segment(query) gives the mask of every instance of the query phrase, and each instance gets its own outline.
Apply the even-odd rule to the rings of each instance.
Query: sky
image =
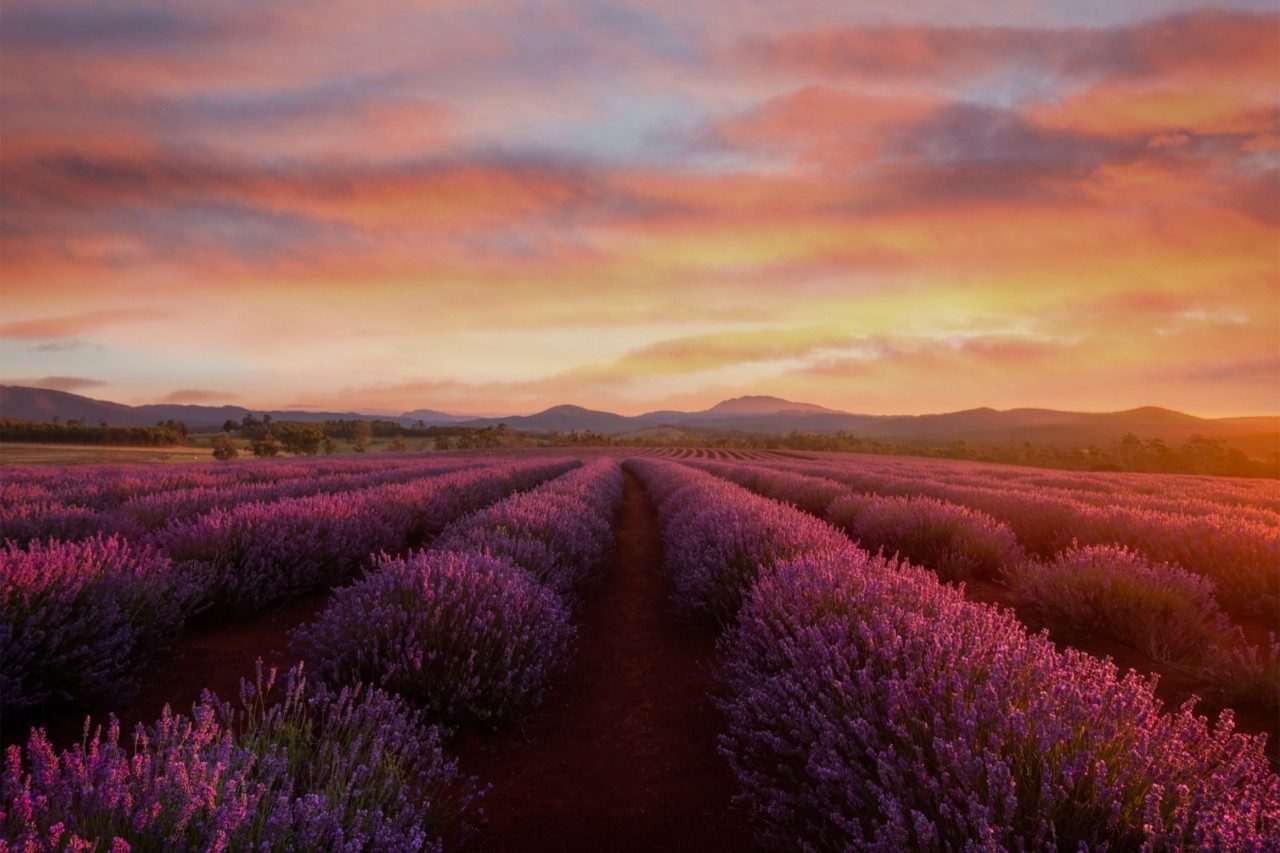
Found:
[[[1083,0],[967,2],[508,2],[179,2],[6,0],[0,10],[0,382],[46,386],[126,403],[177,402],[395,413],[420,408],[469,413],[523,413],[566,402],[630,414],[658,408],[698,409],[739,394],[770,394],[856,412],[912,414],[988,406],[1111,411],[1155,404],[1207,416],[1280,413],[1280,22],[1274,3]]]

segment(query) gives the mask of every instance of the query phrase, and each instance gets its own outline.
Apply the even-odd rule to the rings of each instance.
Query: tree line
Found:
[[[153,426],[110,426],[103,422],[91,425],[80,419],[59,420],[42,422],[0,417],[0,441],[21,442],[63,443],[120,446],[174,446],[188,443],[188,432],[186,424],[180,421],[168,420]]]

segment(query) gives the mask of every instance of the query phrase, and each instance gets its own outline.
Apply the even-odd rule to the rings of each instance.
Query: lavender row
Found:
[[[393,469],[418,465],[428,460],[421,457],[365,457],[354,458],[320,458],[308,460],[250,460],[212,465],[200,463],[163,465],[17,466],[6,466],[0,489],[0,500],[6,503],[25,502],[48,502],[82,506],[92,509],[108,509],[137,496],[178,489],[242,485],[277,482],[298,478]]]
[[[1023,548],[1046,559],[1076,545],[1112,544],[1128,547],[1154,561],[1174,564],[1215,581],[1219,602],[1231,612],[1244,615],[1273,614],[1280,605],[1280,529],[1227,514],[1208,516],[1181,516],[1120,507],[1108,509],[1057,496],[1042,496],[1030,493],[866,475],[848,467],[830,465],[768,466],[776,470],[797,471],[842,482],[856,490],[911,497],[924,495],[978,510],[1011,527]]]
[[[78,703],[93,695],[127,696],[134,672],[161,643],[191,617],[211,610],[218,617],[249,610],[344,579],[373,553],[416,546],[452,520],[517,490],[529,488],[578,464],[571,460],[513,463],[347,493],[245,505],[175,525],[142,542],[128,544],[117,538],[96,538],[78,542],[35,543],[24,549],[11,543],[0,550],[0,704],[15,710],[47,701]]]
[[[0,540],[14,540],[21,544],[36,539],[77,539],[98,534],[137,537],[177,520],[193,517],[219,507],[226,508],[239,504],[346,491],[464,469],[482,464],[475,460],[450,458],[445,460],[422,460],[409,465],[367,468],[351,472],[282,477],[254,482],[167,489],[137,495],[109,508],[97,509],[73,504],[44,501],[8,504],[0,508]]]
[[[615,461],[603,459],[457,520],[438,537],[431,549],[398,559],[384,558],[356,584],[336,592],[322,616],[296,634],[298,651],[330,682],[365,681],[404,696],[439,720],[497,722],[536,703],[553,677],[567,666],[575,634],[568,609],[578,588],[604,565],[612,542],[609,522],[621,496],[621,473]]]
[[[447,527],[432,545],[439,550],[476,551],[500,558],[528,572],[571,605],[580,589],[602,571],[613,543],[611,522],[622,497],[623,477],[618,463],[611,459],[599,459],[528,492],[517,494],[462,518]]]
[[[257,680],[242,684],[239,709],[207,692],[188,715],[165,712],[152,727],[137,726],[131,748],[124,743],[115,718],[79,744],[58,754],[40,729],[34,730],[24,749],[10,746],[0,784],[0,849],[31,851],[96,850],[234,850],[437,851],[466,838],[461,817],[479,797],[478,786],[441,753],[441,732],[397,697],[360,685],[338,691],[307,682],[298,666],[276,686],[275,672],[263,673],[260,661]]]
[[[1280,482],[1269,480],[1190,475],[1095,472],[1076,473],[965,461],[838,454],[811,454],[805,461],[818,464],[837,464],[870,475],[913,478],[967,485],[1038,490],[1049,488],[1072,492],[1071,496],[1101,498],[1116,496],[1121,500],[1162,499],[1177,501],[1206,502],[1232,508],[1251,508],[1280,514]]]
[[[837,481],[792,471],[739,463],[735,464],[683,462],[729,480],[767,498],[785,502],[834,524],[866,550],[900,554],[904,558],[933,570],[942,580],[1000,579],[1008,568],[1023,563],[1027,557],[1010,527],[985,514],[960,505],[922,496],[885,496],[857,492]]]
[[[1215,515],[1228,512],[1244,519],[1275,527],[1280,526],[1280,513],[1277,509],[1240,503],[1242,496],[1228,487],[1221,486],[1211,478],[1197,478],[1197,482],[1180,486],[1175,482],[1162,482],[1172,475],[1122,475],[1128,479],[1117,482],[1085,479],[1096,475],[1080,475],[1071,480],[1039,476],[1001,476],[996,472],[973,465],[961,468],[953,468],[931,463],[885,466],[861,463],[856,466],[868,473],[892,473],[895,478],[945,485],[1000,489],[1004,491],[1064,498],[1102,507],[1118,506],[1178,515]]]
[[[1197,674],[1205,687],[1224,701],[1241,698],[1272,708],[1280,701],[1280,671],[1273,662],[1248,649],[1246,641],[1219,606],[1214,583],[1171,564],[1157,563],[1120,546],[1070,547],[1044,562],[1022,552],[1008,526],[980,512],[925,496],[881,496],[855,492],[836,481],[767,467],[686,462],[770,498],[783,501],[835,524],[866,550],[897,554],[934,572],[945,582],[987,578],[1009,584],[1019,603],[1019,615],[1035,627],[1049,627],[1057,640],[1073,642],[1085,637],[1106,637],[1140,649],[1156,662],[1177,665]]]
[[[1075,652],[1058,653],[1044,636],[1030,635],[1011,615],[969,602],[924,570],[868,555],[831,526],[705,473],[668,462],[629,461],[654,495],[667,543],[668,563],[685,608],[723,601],[724,709],[731,725],[721,744],[742,786],[740,799],[762,827],[765,844],[792,849],[1139,846],[1162,848],[1205,845],[1260,850],[1280,831],[1280,780],[1268,770],[1263,739],[1235,734],[1228,711],[1213,728],[1188,707],[1164,713],[1149,684],[1134,674],[1119,680],[1113,665]],[[686,575],[716,581],[682,584]]]
[[[216,510],[190,521],[174,523],[142,540],[170,557],[176,564],[205,578],[203,604],[224,613],[256,610],[271,603],[341,581],[373,553],[403,551],[439,533],[451,521],[517,491],[528,489],[579,464],[576,460],[554,459],[534,461],[510,461],[487,467],[345,492],[241,505],[228,510]]]

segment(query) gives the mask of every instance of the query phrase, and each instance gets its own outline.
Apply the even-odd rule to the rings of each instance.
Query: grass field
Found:
[[[206,447],[112,447],[97,445],[76,445],[5,442],[0,444],[0,465],[19,464],[87,464],[133,462],[146,463],[169,462],[212,461],[211,449]]]
[[[193,446],[155,447],[142,447],[11,442],[0,443],[0,465],[19,464],[46,464],[50,465],[118,463],[136,462],[140,463],[214,461],[208,435],[195,435]],[[420,452],[433,450],[433,439],[408,439],[404,452]],[[366,443],[366,452],[374,453],[390,452],[392,439],[375,438]],[[354,445],[339,440],[335,454],[355,454]],[[253,458],[246,440],[236,439],[242,458]]]

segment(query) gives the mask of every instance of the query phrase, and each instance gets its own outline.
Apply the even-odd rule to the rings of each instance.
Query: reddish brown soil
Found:
[[[540,709],[523,723],[494,733],[465,731],[455,743],[463,770],[492,784],[476,845],[481,850],[561,851],[752,850],[751,836],[740,813],[729,804],[735,786],[724,760],[715,752],[715,740],[724,723],[707,696],[712,686],[713,640],[674,617],[662,568],[659,528],[653,506],[637,480],[628,473],[622,505],[613,527],[617,543],[608,574],[578,617],[579,650],[575,666]]]
[[[176,711],[189,711],[204,689],[212,689],[222,700],[237,701],[240,679],[253,677],[257,658],[261,657],[267,666],[287,667],[298,660],[287,652],[291,630],[318,615],[328,597],[328,592],[318,592],[274,606],[251,616],[215,624],[196,625],[179,636],[146,667],[137,695],[128,702],[101,702],[82,710],[61,709],[6,715],[3,724],[3,743],[24,742],[31,726],[45,726],[54,745],[60,748],[81,741],[85,716],[92,716],[95,723],[106,721],[108,713],[115,712],[125,733],[131,732],[135,723],[153,724],[167,703]]]

